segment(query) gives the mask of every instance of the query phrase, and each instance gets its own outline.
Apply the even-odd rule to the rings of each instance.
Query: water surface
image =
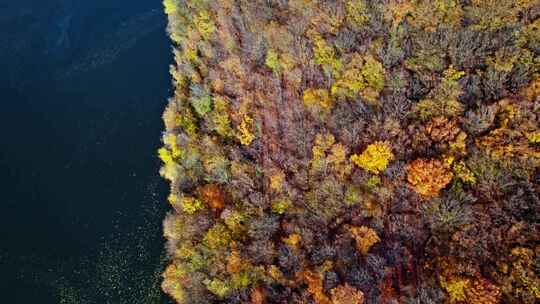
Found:
[[[77,1],[13,1],[0,5],[0,67],[0,97],[3,106],[0,127],[3,142],[0,157],[3,202],[0,206],[0,274],[3,302],[14,304],[38,301],[43,303],[165,303],[155,285],[159,283],[160,262],[163,255],[160,222],[167,207],[163,204],[167,187],[157,174],[159,164],[155,156],[162,125],[160,117],[171,87],[168,72],[171,59],[170,43],[165,32],[165,20],[159,1]]]

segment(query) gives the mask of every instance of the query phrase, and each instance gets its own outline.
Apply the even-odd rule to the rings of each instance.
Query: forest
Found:
[[[163,274],[162,289],[180,304],[239,303],[262,304],[398,304],[451,304],[540,303],[540,0],[163,0],[175,59],[170,69],[174,91],[163,114],[164,130],[158,155],[162,162],[161,175],[170,182],[170,212],[162,223],[169,263]]]

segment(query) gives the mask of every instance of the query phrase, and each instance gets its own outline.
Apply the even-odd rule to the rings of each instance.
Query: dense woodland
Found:
[[[439,303],[540,303],[540,38],[540,0],[164,0],[164,7],[169,19],[168,29],[174,45],[175,64],[171,68],[175,90],[163,115],[166,129],[159,155],[163,163],[160,174],[170,182],[170,213],[163,222],[170,262],[163,275],[162,289],[179,303],[194,304],[220,303],[347,304],[376,303],[432,304]]]

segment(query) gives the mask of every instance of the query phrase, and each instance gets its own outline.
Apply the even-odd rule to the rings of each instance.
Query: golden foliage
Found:
[[[231,274],[238,273],[242,270],[244,264],[242,260],[238,251],[233,249],[227,260],[227,264],[226,266],[227,272]]]
[[[347,161],[347,154],[348,152],[345,146],[339,143],[333,145],[330,149],[330,153],[327,158],[328,163],[332,165],[337,176],[342,179],[352,171],[352,167]]]
[[[302,272],[302,277],[306,282],[308,286],[308,292],[312,295],[314,300],[316,304],[332,304],[331,300],[324,292],[323,281],[323,277],[320,273],[309,270]]]
[[[346,161],[347,150],[341,143],[335,143],[335,137],[330,133],[326,133],[324,134],[317,134],[312,150],[311,169],[313,173],[322,172],[328,170],[332,170],[339,178],[343,178],[348,174],[349,174],[352,168]]]
[[[296,64],[296,60],[288,53],[284,52],[279,52],[272,49],[269,49],[266,56],[265,65],[272,70],[277,77],[281,72],[286,71],[293,69]]]
[[[464,182],[466,183],[473,184],[476,182],[476,178],[472,171],[466,166],[465,162],[461,161],[459,162],[454,163],[452,169],[455,176],[460,179]]]
[[[534,261],[538,259],[538,253],[540,253],[540,248],[537,245],[536,252],[528,248],[522,247],[512,248],[510,257],[512,261],[509,268],[509,276],[505,287],[510,290],[515,289],[515,294],[521,294],[528,295],[528,297],[536,300],[537,302],[540,301],[540,278],[534,271]]]
[[[467,145],[466,143],[467,133],[460,131],[454,139],[454,140],[449,143],[450,152],[456,155],[463,155],[467,154]]]
[[[272,170],[272,171],[269,178],[269,185],[271,190],[275,192],[279,192],[282,188],[285,181],[285,177],[286,177],[282,170],[276,169],[274,170]]]
[[[236,234],[240,234],[244,232],[245,231],[245,227],[244,222],[246,218],[245,214],[237,210],[234,210],[228,209],[221,213],[221,217],[224,221],[226,225],[232,232]]]
[[[350,157],[351,161],[359,167],[372,173],[377,174],[385,170],[389,162],[395,158],[393,154],[389,143],[385,141],[378,141],[372,144],[371,144],[360,154],[354,154]]]
[[[318,34],[313,35],[313,39],[314,49],[313,47],[314,54],[314,58],[316,63],[322,66],[330,73],[336,74],[341,70],[343,66],[341,60],[337,57],[336,52],[333,46],[329,45],[325,39]]]
[[[362,97],[367,101],[372,103],[376,103],[380,93],[384,87],[385,77],[385,71],[381,63],[372,56],[371,55],[361,56],[358,54],[354,54],[347,65],[343,72],[337,77],[335,82],[332,86],[331,91],[332,95],[351,98]]]
[[[216,28],[211,16],[210,15],[208,11],[199,11],[199,14],[195,16],[194,21],[195,26],[200,34],[204,39],[209,39],[211,36],[216,30]]]
[[[190,107],[183,107],[180,113],[176,113],[175,122],[175,124],[181,127],[188,135],[192,137],[196,136],[198,129],[197,121],[193,112]]]
[[[213,124],[213,129],[221,136],[227,138],[231,136],[233,132],[231,127],[231,123],[228,112],[229,108],[229,102],[224,98],[220,96],[214,96],[214,110],[211,114],[211,120]]]
[[[377,92],[380,92],[384,87],[385,75],[385,71],[381,63],[372,56],[370,55],[364,57],[364,63],[362,67],[362,75],[366,81],[368,85],[372,88]]]
[[[448,296],[448,303],[457,303],[464,302],[466,298],[466,289],[469,288],[470,283],[470,279],[459,278],[455,278],[448,280],[441,276],[440,281],[441,287],[447,292]]]
[[[180,199],[180,205],[183,211],[189,214],[193,214],[205,208],[204,204],[198,199],[191,197],[184,197]]]
[[[335,288],[331,289],[331,296],[332,304],[364,304],[364,295],[362,291],[358,290],[346,283],[344,285],[340,285]]]
[[[440,262],[441,270],[439,277],[439,282],[441,287],[447,294],[445,303],[454,304],[496,304],[500,303],[502,294],[500,288],[481,276],[480,272],[471,274],[466,265],[461,264],[454,259],[443,258]],[[464,271],[469,274],[463,275]]]
[[[242,145],[249,145],[255,139],[255,135],[251,131],[253,127],[253,119],[247,115],[244,115],[241,122],[238,127],[237,131],[238,131],[236,136]]]
[[[439,26],[444,25],[452,27],[458,26],[460,24],[463,14],[461,6],[458,0],[413,0],[413,8],[411,12],[412,17],[411,21],[413,25],[429,32],[434,32]]]
[[[316,136],[314,144],[312,148],[312,154],[311,167],[316,170],[322,170],[326,165],[326,151],[331,148],[335,141],[335,139],[333,135],[329,133],[324,134],[318,133]]]
[[[160,148],[158,151],[158,155],[159,157],[165,165],[169,165],[174,163],[174,160],[171,152],[165,148]]]
[[[229,294],[231,290],[231,288],[227,283],[222,280],[215,278],[211,280],[205,280],[204,282],[208,290],[209,291],[214,294],[220,298],[223,298]]]
[[[279,214],[283,214],[292,206],[292,202],[288,199],[284,198],[283,199],[279,199],[273,202],[271,208],[274,213]]]
[[[362,90],[367,86],[366,82],[363,77],[362,73],[362,69],[364,62],[364,60],[361,55],[354,53],[351,57],[344,70],[337,78],[335,82],[332,86],[331,91],[332,95],[341,96],[351,97],[352,98],[357,96],[361,90]]]
[[[285,280],[284,275],[278,267],[274,265],[270,265],[267,269],[268,276],[277,282],[284,282]]]
[[[222,223],[217,223],[211,228],[206,232],[203,238],[203,241],[205,245],[212,249],[216,249],[225,247],[229,245],[232,241],[232,237],[230,232]]]
[[[276,74],[278,74],[281,70],[281,65],[278,56],[277,52],[276,52],[273,50],[269,49],[267,53],[266,59],[265,63],[267,67],[268,67]]]
[[[414,7],[411,0],[391,0],[388,5],[385,5],[385,12],[384,16],[386,21],[392,23],[393,27],[397,27],[402,21],[405,17],[411,13]]]
[[[163,234],[166,238],[175,240],[179,238],[180,234],[181,235],[184,228],[184,224],[181,219],[177,216],[170,216],[164,221],[163,230]]]
[[[540,158],[540,152],[536,148],[529,145],[530,138],[529,138],[521,132],[517,130],[504,128],[499,128],[492,131],[487,135],[476,140],[476,145],[485,149],[490,153],[490,155],[496,158],[525,158],[523,159],[533,158],[537,159]]]
[[[532,1],[526,0],[522,1],[508,0],[472,0],[471,5],[466,8],[466,12],[472,23],[471,27],[476,30],[496,30],[503,27],[512,25],[517,22],[520,12],[528,7]]]
[[[365,24],[369,20],[369,16],[367,13],[367,6],[364,0],[349,0],[346,4],[346,13],[347,21],[356,26],[361,26]]]
[[[179,178],[180,174],[180,172],[182,169],[179,165],[175,163],[171,163],[171,164],[164,165],[164,166],[160,168],[160,175],[164,177],[166,179],[170,181],[175,181]]]
[[[321,5],[317,8],[316,14],[311,15],[310,21],[313,27],[316,27],[320,32],[324,33],[328,33],[337,34],[340,30],[342,26],[345,19],[345,16],[342,10],[336,10],[331,8],[331,6]]]
[[[540,97],[540,77],[538,77],[532,81],[531,82],[528,86],[521,90],[521,94],[529,101],[534,101],[539,99]],[[539,33],[540,31],[540,19],[538,19],[536,23],[538,23]]]
[[[462,93],[462,89],[458,81],[461,77],[465,76],[465,72],[456,70],[451,66],[443,72],[443,77],[441,81],[430,93],[426,98],[421,100],[413,106],[413,111],[423,122],[433,117],[437,116],[454,117],[460,114],[464,111],[464,106],[459,102],[459,98]]]
[[[299,245],[301,241],[302,240],[300,235],[295,233],[293,233],[287,237],[282,239],[283,242],[292,248],[298,248]]]
[[[365,226],[355,227],[357,226],[348,226],[348,230],[352,235],[356,242],[356,246],[358,251],[365,255],[366,255],[371,247],[380,241],[379,237],[375,230]]]
[[[416,159],[407,165],[406,169],[407,171],[407,179],[417,193],[429,197],[433,197],[438,196],[440,190],[444,188],[452,179],[453,175],[441,161],[434,159]]]
[[[525,134],[530,143],[540,143],[540,131],[536,131],[532,132],[528,132]]]
[[[178,199],[178,195],[177,195],[173,193],[171,193],[168,197],[167,199],[171,205],[173,205],[177,204],[179,200]]]
[[[177,4],[175,0],[163,0],[163,4],[164,6],[165,12],[167,15],[171,15],[177,12],[178,9]]]
[[[316,89],[310,88],[305,90],[303,96],[303,101],[305,106],[310,107],[318,106],[325,110],[331,109],[332,104],[332,100],[327,90],[323,89]]]
[[[181,304],[185,303],[185,298],[184,291],[181,284],[182,280],[186,274],[185,270],[180,266],[175,263],[171,263],[173,264],[169,264],[162,275],[163,279],[161,286],[162,290],[166,293],[170,295],[177,303]]]

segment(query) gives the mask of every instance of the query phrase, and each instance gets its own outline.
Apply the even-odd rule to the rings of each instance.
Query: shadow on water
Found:
[[[6,73],[0,73],[0,88],[3,107],[0,128],[3,141],[0,158],[3,201],[0,207],[0,285],[3,290],[2,302],[13,304],[28,303],[168,303],[159,290],[159,275],[163,261],[163,241],[161,235],[161,221],[167,208],[165,204],[166,186],[157,173],[159,165],[154,152],[160,144],[161,113],[171,90],[168,68],[172,56],[159,1],[72,1],[46,1],[39,7],[32,1],[23,1],[17,4],[0,4],[0,10],[9,13],[0,17],[0,23],[6,35],[0,34],[0,65],[7,67]]]

